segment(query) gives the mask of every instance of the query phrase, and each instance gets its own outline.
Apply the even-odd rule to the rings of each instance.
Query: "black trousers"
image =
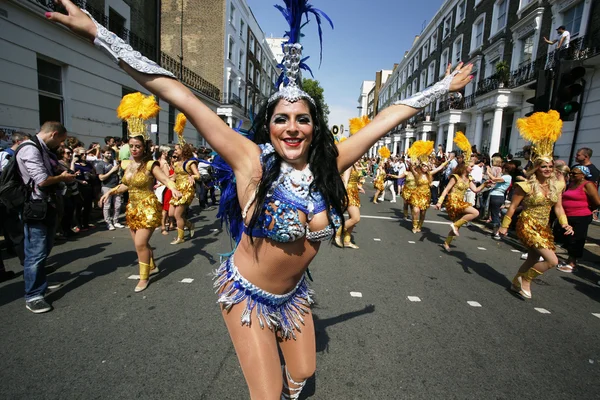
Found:
[[[19,259],[21,265],[24,265],[24,226],[17,212],[8,212],[4,206],[0,204],[0,223],[7,245],[10,249],[10,251],[15,253]]]
[[[580,259],[583,255],[583,251],[588,232],[588,227],[592,220],[592,216],[571,217],[568,217],[568,223],[573,229],[574,235],[563,236],[564,245],[568,252],[570,258],[575,259]]]

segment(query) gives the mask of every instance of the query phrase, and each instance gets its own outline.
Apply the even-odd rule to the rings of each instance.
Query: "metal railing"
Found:
[[[236,94],[232,92],[228,93],[225,93],[224,96],[223,102],[226,104],[231,104],[239,106],[240,108],[244,107],[242,105],[241,98]]]
[[[181,80],[181,82],[197,90],[208,97],[218,101],[220,101],[220,89],[215,86],[188,68],[184,64],[182,67],[181,63],[163,52],[161,52],[161,60],[160,65],[173,73]]]

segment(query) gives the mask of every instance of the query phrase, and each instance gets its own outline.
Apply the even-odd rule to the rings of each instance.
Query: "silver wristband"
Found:
[[[82,10],[85,14],[89,16],[96,26],[97,30],[97,34],[93,44],[108,55],[117,65],[121,59],[124,62],[134,69],[142,73],[156,75],[162,75],[174,78],[176,76],[169,71],[161,67],[155,62],[142,55],[140,52],[136,51],[128,44],[114,33],[110,31],[96,21],[86,10]]]
[[[450,84],[455,75],[459,72],[455,71],[446,77],[432,86],[406,99],[400,100],[393,103],[395,105],[406,105],[418,109],[425,107],[436,100],[449,93]]]

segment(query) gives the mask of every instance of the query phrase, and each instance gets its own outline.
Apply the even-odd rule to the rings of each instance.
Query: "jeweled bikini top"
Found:
[[[320,192],[314,189],[309,189],[314,177],[308,165],[301,171],[295,169],[286,162],[282,162],[279,176],[268,191],[257,223],[251,233],[253,237],[270,239],[279,242],[293,242],[305,236],[310,241],[322,241],[329,240],[335,234],[335,230],[328,224],[323,230],[311,231],[308,226],[315,215],[327,210],[327,206]],[[260,145],[262,150],[261,161],[264,167],[266,158],[275,151],[271,144]],[[329,212],[336,229],[341,225],[341,219],[334,210],[330,208]],[[242,215],[245,221],[247,212],[254,200],[254,195],[243,210]],[[306,214],[307,223],[303,223],[299,217],[299,212]],[[248,234],[250,230],[245,226],[244,231]]]

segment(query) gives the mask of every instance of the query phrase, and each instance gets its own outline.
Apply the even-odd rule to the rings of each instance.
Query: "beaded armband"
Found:
[[[396,101],[392,104],[396,105],[400,104],[409,106],[417,109],[426,107],[426,106],[445,95],[449,92],[450,84],[452,80],[459,71],[455,71],[443,79],[432,86],[406,99]]]
[[[501,226],[503,228],[509,228],[512,221],[512,218],[506,215],[505,215],[502,221]]]
[[[98,23],[86,10],[82,10],[85,14],[89,16],[96,26],[97,30],[97,34],[94,40],[94,45],[110,56],[117,65],[121,59],[124,62],[134,69],[142,73],[157,75],[162,75],[175,78],[173,74],[167,70],[161,67],[155,62],[142,55],[140,52],[136,51],[128,44],[114,33]]]

